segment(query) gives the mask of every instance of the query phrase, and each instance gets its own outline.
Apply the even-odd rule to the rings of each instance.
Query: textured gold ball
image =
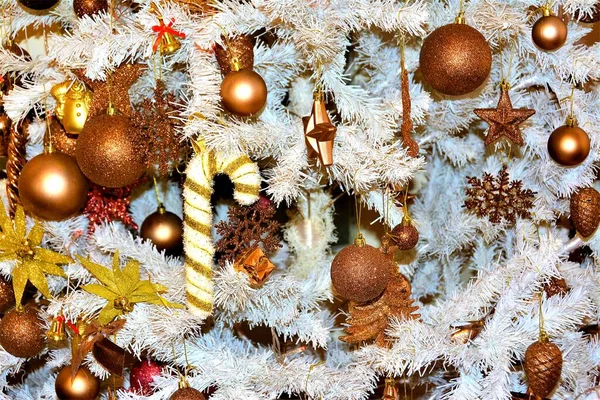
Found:
[[[401,223],[394,227],[391,233],[392,240],[399,250],[408,250],[413,249],[417,245],[419,238],[419,233],[415,226],[411,224]]]
[[[93,182],[98,185],[111,188],[122,187],[133,183],[145,173],[145,150],[140,139],[140,132],[132,126],[126,116],[101,114],[88,121],[77,139],[76,150],[77,161],[84,175]]]
[[[590,150],[590,139],[584,130],[575,126],[563,125],[552,132],[549,138],[547,146],[550,157],[560,165],[570,167],[580,164],[588,157]]]
[[[533,25],[532,32],[532,38],[534,43],[541,49],[547,51],[553,51],[558,49],[563,46],[566,41],[568,32],[567,31],[567,27],[564,21],[560,18],[556,16],[551,15],[542,17]]]
[[[156,247],[160,251],[165,251],[167,255],[177,255],[181,253],[183,249],[183,221],[175,214],[162,209],[159,210],[149,215],[142,224],[140,231],[140,235],[143,239],[150,240]]]
[[[36,156],[26,163],[20,175],[18,185],[20,199],[25,210],[41,219],[53,221],[62,220],[77,214],[83,207],[87,198],[88,186],[87,181],[74,158],[60,153],[45,153]]]
[[[181,388],[179,389],[171,395],[170,400],[205,400],[204,395],[199,391],[193,388],[188,387],[186,388]]]
[[[53,147],[57,152],[65,154],[75,158],[75,151],[77,140],[78,135],[70,135],[66,132],[62,126],[56,119],[52,119],[50,125],[50,129],[52,133],[51,139],[51,143]]]
[[[420,69],[424,80],[435,90],[446,95],[459,96],[472,92],[484,83],[490,72],[492,59],[491,50],[484,36],[474,28],[464,24],[448,24],[435,30],[424,40],[420,54]]]
[[[19,4],[27,9],[38,11],[42,11],[47,10],[53,7],[57,4],[59,0],[18,0]]]
[[[15,305],[15,296],[13,286],[11,282],[4,279],[0,277],[0,313],[4,313]]]
[[[43,329],[37,313],[34,309],[26,308],[21,311],[15,310],[7,312],[0,321],[0,345],[9,353],[16,357],[28,358],[33,357],[40,353],[45,348],[45,332]]]
[[[74,379],[72,379],[71,365],[67,365],[60,370],[55,382],[55,391],[59,400],[91,400],[96,399],[100,391],[100,380],[89,371],[86,367],[82,366],[78,369]]]
[[[222,83],[220,92],[224,108],[235,115],[242,116],[248,116],[256,113],[264,107],[267,99],[267,87],[262,77],[257,73],[248,69],[241,70],[232,72],[225,76]]]
[[[86,15],[90,16],[102,11],[108,10],[108,0],[74,0],[73,5],[75,14],[80,18]]]
[[[388,282],[393,275],[395,266],[384,254],[377,249],[369,245],[359,246],[354,244],[346,247],[337,254],[332,262],[331,271],[332,284],[339,295],[348,300],[361,303],[372,300],[383,293]]]

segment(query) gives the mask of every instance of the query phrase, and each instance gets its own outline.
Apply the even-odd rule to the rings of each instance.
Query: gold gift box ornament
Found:
[[[275,268],[263,251],[259,246],[248,250],[238,258],[234,264],[234,269],[238,272],[242,271],[248,275],[251,287],[261,287]]]

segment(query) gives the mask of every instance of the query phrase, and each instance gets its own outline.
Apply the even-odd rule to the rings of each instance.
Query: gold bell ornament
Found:
[[[385,385],[382,400],[398,400],[399,396],[398,397],[398,392],[396,388],[396,383],[394,378],[390,377],[389,377],[385,379]]]
[[[55,110],[55,115],[60,122],[67,133],[73,135],[77,135],[82,131],[87,119],[93,97],[93,94],[82,82],[70,80],[53,86],[50,92],[57,104]]]
[[[174,25],[175,20],[171,19],[168,24],[165,24],[163,19],[159,17],[159,24],[152,27],[153,32],[158,34],[153,46],[153,52],[159,51],[162,54],[171,54],[178,50],[181,46],[180,40],[177,38],[184,38],[186,37],[185,33],[177,31],[171,27]]]
[[[46,333],[47,343],[49,348],[56,349],[66,347],[67,341],[66,342],[65,321],[66,321],[64,316],[61,312],[59,315],[55,316],[52,320],[50,328]]]

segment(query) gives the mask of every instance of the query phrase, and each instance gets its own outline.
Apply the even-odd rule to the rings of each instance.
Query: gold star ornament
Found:
[[[0,261],[17,261],[12,273],[13,285],[17,307],[20,307],[22,297],[28,280],[47,298],[52,297],[50,292],[45,274],[67,277],[65,273],[58,265],[70,263],[74,260],[67,256],[41,247],[44,231],[38,221],[27,234],[25,213],[22,206],[18,205],[15,214],[14,220],[11,220],[2,201],[0,199]]]
[[[489,124],[489,128],[485,143],[486,146],[504,137],[521,146],[524,144],[520,129],[521,124],[535,113],[534,109],[521,108],[517,109],[513,108],[509,94],[510,85],[504,81],[500,83],[501,90],[500,99],[496,108],[480,109],[475,109],[473,112]]]

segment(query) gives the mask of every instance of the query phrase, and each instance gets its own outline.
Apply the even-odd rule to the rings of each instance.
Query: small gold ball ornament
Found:
[[[474,28],[464,23],[464,18],[459,16],[454,24],[449,24],[436,29],[424,40],[420,53],[420,69],[424,80],[434,89],[443,94],[454,96],[460,96],[474,91],[484,83],[490,73],[492,58],[491,49],[484,36]]]
[[[0,277],[0,313],[4,313],[15,305],[15,295],[12,283]],[[0,240],[2,234],[0,232]]]
[[[399,250],[408,250],[412,249],[417,245],[419,238],[419,232],[409,219],[403,218],[402,222],[393,228],[391,235],[392,240]]]
[[[234,114],[240,116],[249,116],[258,112],[263,108],[267,100],[267,87],[262,77],[257,73],[250,69],[238,69],[235,65],[233,71],[226,75],[222,82],[220,92],[222,103],[225,109]]]
[[[61,369],[55,381],[55,391],[59,400],[91,400],[96,399],[100,391],[100,380],[87,369],[86,367],[82,366],[78,369],[74,379],[72,379],[72,368],[70,364]]]
[[[90,16],[99,13],[99,12],[108,10],[108,0],[73,0],[73,5],[75,14],[80,18],[86,15]]]
[[[45,333],[43,329],[37,313],[33,308],[25,308],[21,310],[14,309],[5,314],[0,321],[0,344],[7,352],[16,357],[27,358],[33,357],[40,353],[45,347],[45,340],[44,342]]]
[[[562,166],[571,167],[579,165],[588,157],[590,150],[590,138],[584,130],[578,127],[575,119],[570,117],[566,124],[553,131],[549,138],[547,146],[550,157],[556,162]]]
[[[543,16],[534,23],[532,30],[532,39],[536,46],[545,51],[554,51],[562,47],[566,41],[568,33],[567,26],[563,20],[556,16],[552,15],[549,4],[543,8]]]
[[[88,184],[74,158],[60,153],[43,153],[33,158],[25,164],[19,178],[19,195],[24,209],[28,212],[43,220],[56,221],[65,219],[78,213],[83,207],[87,199]]]
[[[140,132],[130,124],[129,118],[119,115],[100,114],[88,121],[77,139],[76,150],[76,159],[84,175],[94,183],[98,185],[110,188],[122,187],[132,184],[144,174],[146,168],[145,159],[145,151],[140,139]]]
[[[140,231],[140,235],[143,239],[150,240],[156,247],[158,251],[165,251],[167,255],[177,255],[181,253],[183,249],[183,221],[175,214],[166,210],[163,205],[160,205],[157,211],[149,215],[142,224]]]

